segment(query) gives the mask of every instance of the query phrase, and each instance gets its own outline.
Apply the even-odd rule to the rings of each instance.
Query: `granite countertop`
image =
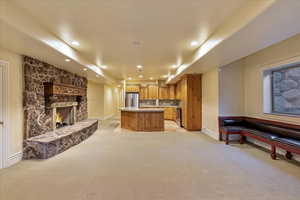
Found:
[[[137,108],[125,107],[120,109],[121,111],[134,112],[164,112],[164,109],[160,108]]]
[[[141,106],[141,108],[167,108],[171,107],[172,108],[177,108],[181,106],[169,106],[171,105],[166,106],[162,105],[158,106],[154,106],[148,105],[150,106],[147,105],[145,106]]]

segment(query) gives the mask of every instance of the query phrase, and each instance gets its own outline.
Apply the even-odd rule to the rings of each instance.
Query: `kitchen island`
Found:
[[[139,131],[150,131],[148,132],[157,131],[164,131],[164,109],[156,108],[121,108],[121,128],[130,129],[130,130]]]

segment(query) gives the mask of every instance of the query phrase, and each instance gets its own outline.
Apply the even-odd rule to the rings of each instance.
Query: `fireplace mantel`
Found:
[[[57,102],[53,103],[49,106],[52,108],[67,107],[77,106],[78,104],[78,102]]]
[[[58,84],[50,82],[46,83],[44,83],[45,95],[46,96],[60,95],[73,96],[84,96],[85,94],[85,89],[69,85],[62,84]]]

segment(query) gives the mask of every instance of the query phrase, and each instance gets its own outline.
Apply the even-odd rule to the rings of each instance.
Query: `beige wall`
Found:
[[[105,85],[96,83],[89,81],[88,82],[87,94],[88,102],[88,117],[91,118],[102,119],[104,116],[104,86]]]
[[[116,114],[118,110],[118,101],[119,95],[118,88],[112,86],[106,85],[104,85],[104,115],[105,117],[109,117]]]
[[[244,69],[243,65],[245,61],[241,60],[226,66],[219,69],[219,115],[222,116],[243,116],[245,113],[244,94],[245,96],[244,89]]]
[[[202,122],[203,132],[204,132],[217,139],[218,137],[218,127],[219,105],[219,76],[218,69],[216,68],[212,70],[203,74],[202,79]]]
[[[279,65],[283,63],[287,63],[291,62],[300,61],[300,34],[296,36],[260,51],[244,59],[245,75],[244,81],[245,87],[245,112],[247,116],[268,119],[282,121],[291,123],[295,123],[299,124],[300,118],[294,117],[283,116],[266,114],[263,113],[263,89],[262,74],[264,70],[274,66]]]
[[[9,87],[8,96],[8,113],[9,125],[9,146],[8,157],[13,156],[13,155],[22,151],[23,133],[23,109],[22,105],[23,79],[22,56],[11,52],[4,49],[0,48],[0,60],[5,61],[9,63],[8,76],[8,89]]]
[[[266,114],[263,113],[263,71],[267,69],[281,65],[300,61],[300,34],[274,45],[257,52],[256,53],[221,68],[220,77],[220,85],[219,89],[220,93],[220,115],[228,116],[235,115],[244,115],[252,117],[267,119],[299,124],[299,117],[284,116],[280,115]]]
[[[88,114],[89,118],[92,118],[103,119],[111,117],[116,114],[117,114],[120,103],[120,95],[121,93],[119,88],[112,86],[104,84],[95,83],[90,81],[88,81],[88,88],[87,92],[88,100]]]

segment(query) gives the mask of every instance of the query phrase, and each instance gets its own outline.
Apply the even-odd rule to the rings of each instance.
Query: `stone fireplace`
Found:
[[[67,126],[72,125],[76,123],[76,107],[78,104],[78,102],[57,102],[59,103],[55,103],[51,104],[52,112],[52,124],[53,130]]]
[[[24,138],[23,159],[46,159],[56,155],[64,151],[81,142],[93,134],[98,128],[98,120],[87,119],[87,79],[54,66],[36,59],[24,55],[24,96]]]

